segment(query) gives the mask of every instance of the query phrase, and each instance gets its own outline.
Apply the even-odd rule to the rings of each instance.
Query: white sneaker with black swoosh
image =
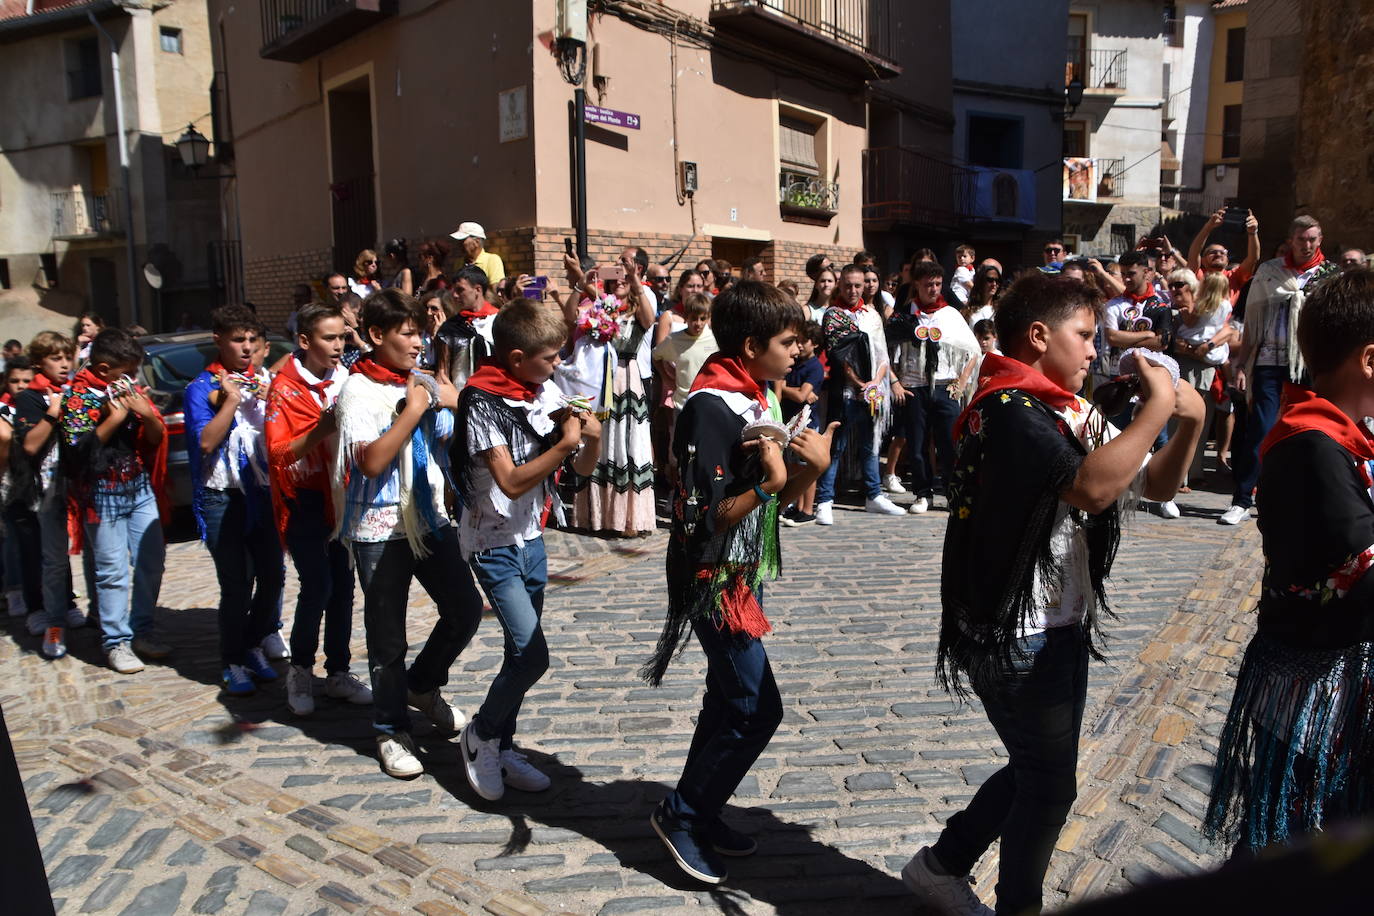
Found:
[[[462,730],[459,740],[460,751],[469,784],[478,795],[489,801],[501,800],[505,789],[500,758],[499,739],[481,740],[474,730],[473,723],[469,722]]]

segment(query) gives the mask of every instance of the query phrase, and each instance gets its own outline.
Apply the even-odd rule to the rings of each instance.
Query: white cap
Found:
[[[486,240],[487,236],[482,226],[478,223],[469,221],[461,222],[455,231],[451,234],[451,238],[461,241],[471,236]]]

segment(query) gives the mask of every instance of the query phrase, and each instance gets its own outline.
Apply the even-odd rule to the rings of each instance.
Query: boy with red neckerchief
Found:
[[[276,631],[285,576],[282,546],[274,525],[264,430],[266,398],[271,378],[263,367],[253,362],[263,330],[255,314],[241,305],[217,308],[212,315],[213,337],[219,356],[187,385],[184,401],[188,463],[193,489],[193,510],[201,537],[213,558],[221,594],[218,610],[219,642],[224,690],[233,697],[255,693],[255,680],[273,682],[278,676],[260,644]]]
[[[172,651],[154,638],[154,616],[164,569],[165,549],[162,526],[169,514],[157,495],[165,492],[167,437],[163,418],[143,389],[133,383],[145,353],[135,337],[120,328],[105,328],[92,339],[86,366],[75,376],[64,396],[60,425],[63,470],[67,478],[69,499],[80,526],[73,552],[83,549],[79,537],[84,534],[84,548],[93,560],[98,614],[102,633],[102,647],[113,670],[132,674],[143,667],[140,658],[164,659]]]
[[[335,507],[335,535],[350,548],[364,596],[364,615],[379,759],[384,772],[396,778],[414,778],[424,771],[412,737],[407,705],[422,711],[442,734],[451,735],[466,719],[441,696],[451,666],[476,631],[484,608],[446,508],[445,490],[456,393],[452,386],[413,372],[423,347],[424,314],[415,300],[392,288],[371,295],[365,304],[360,323],[373,351],[355,364],[336,405],[338,441],[332,479]],[[406,620],[409,585],[416,577],[436,604],[438,619],[408,671],[404,664],[408,647]]]
[[[1258,494],[1265,563],[1255,636],[1246,648],[1218,754],[1211,801],[1203,827],[1211,839],[1235,844],[1235,852],[1258,852],[1267,846],[1286,843],[1339,820],[1366,817],[1374,807],[1374,651],[1374,489],[1374,444],[1365,418],[1374,414],[1374,272],[1359,268],[1329,280],[1308,297],[1298,321],[1295,340],[1312,381],[1311,388],[1286,384],[1280,415],[1263,442]]]
[[[799,351],[798,335],[806,320],[802,307],[775,287],[756,281],[740,281],[713,302],[712,315],[719,350],[700,369],[676,425],[674,447],[679,468],[667,554],[668,615],[653,656],[640,673],[656,687],[692,630],[707,657],[706,691],[688,757],[675,790],[655,809],[650,823],[680,868],[695,880],[719,885],[727,876],[718,855],[747,856],[756,851],[754,840],[729,828],[720,818],[723,808],[771,738],[782,718],[782,703],[761,637],[772,630],[762,606],[764,582],[778,578],[781,568],[778,528],[779,507],[794,501],[829,466],[835,423],[823,434],[807,428],[785,446],[805,463],[788,466],[783,458],[781,411],[771,383],[786,377]],[[778,435],[744,436],[749,427]]]
[[[1131,426],[1119,432],[1075,393],[1082,385],[1092,363],[1099,299],[1082,281],[1035,273],[1018,280],[1001,300],[996,318],[999,343],[1008,356],[985,355],[974,400],[956,422],[957,457],[950,487],[950,516],[942,556],[942,619],[938,654],[940,680],[961,694],[972,688],[1007,750],[1007,764],[985,781],[967,807],[950,819],[935,846],[921,849],[902,871],[903,880],[926,906],[960,914],[992,913],[972,893],[966,875],[995,839],[1001,841],[997,913],[1040,912],[1044,874],[1075,794],[1078,741],[1087,688],[1087,668],[1102,614],[1108,613],[1104,587],[1118,543],[1120,507],[1143,490],[1151,499],[1167,499],[1176,490],[1201,428],[1204,405],[1191,385],[1176,389],[1168,370],[1142,361],[1142,403]],[[1177,435],[1151,457],[1150,446],[1171,414],[1180,420]]]
[[[469,783],[483,799],[500,800],[507,785],[523,791],[543,791],[550,780],[513,749],[513,738],[524,696],[548,668],[548,649],[540,624],[548,569],[542,533],[550,509],[562,510],[556,494],[556,473],[569,458],[576,473],[589,474],[599,455],[600,424],[589,410],[567,405],[551,380],[568,330],[561,316],[533,300],[515,299],[501,310],[492,325],[495,348],[492,360],[472,374],[460,395],[450,455],[455,483],[464,505],[459,528],[459,544],[505,633],[503,662],[482,704],[463,730],[459,742]]]
[[[461,389],[467,380],[492,353],[492,324],[499,309],[488,300],[489,290],[487,274],[475,264],[468,264],[453,275],[453,285],[445,294],[457,312],[436,330],[434,345],[436,375]]]
[[[333,462],[336,422],[334,407],[349,371],[340,365],[347,333],[344,315],[337,304],[311,303],[297,311],[298,350],[288,356],[273,379],[267,397],[265,433],[277,531],[297,570],[300,586],[291,632],[290,663],[287,673],[287,704],[293,713],[304,716],[314,712],[313,669],[323,617],[326,678],[323,691],[328,696],[355,704],[371,703],[371,691],[349,672],[354,576],[345,547],[331,537],[334,525],[330,472]]]

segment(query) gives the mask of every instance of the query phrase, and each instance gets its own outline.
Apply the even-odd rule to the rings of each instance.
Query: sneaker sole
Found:
[[[419,777],[424,774],[423,765],[413,771],[402,771],[390,769],[383,763],[381,766],[382,772],[393,778],[401,780],[411,780]]]
[[[758,848],[757,843],[754,843],[751,847],[746,850],[739,849],[733,850],[712,844],[712,849],[718,854],[731,857],[739,858],[751,856],[756,853]]]
[[[651,813],[650,820],[651,826],[681,870],[693,878],[706,884],[717,885],[723,883],[729,875],[712,876],[701,872],[691,866],[682,859],[673,845],[668,839],[658,824],[656,819]]]
[[[466,747],[466,726],[460,735],[459,744],[460,754],[462,758],[465,776],[470,787],[477,795],[487,801],[495,802],[501,800],[504,796],[505,782],[501,783],[500,790],[493,795],[489,795],[480,788],[471,765],[473,761],[469,759],[469,753]]]

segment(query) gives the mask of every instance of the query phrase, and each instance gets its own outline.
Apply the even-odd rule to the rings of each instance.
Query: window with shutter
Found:
[[[779,124],[780,158],[782,167],[789,171],[817,178],[821,174],[816,152],[817,125],[782,115]]]

